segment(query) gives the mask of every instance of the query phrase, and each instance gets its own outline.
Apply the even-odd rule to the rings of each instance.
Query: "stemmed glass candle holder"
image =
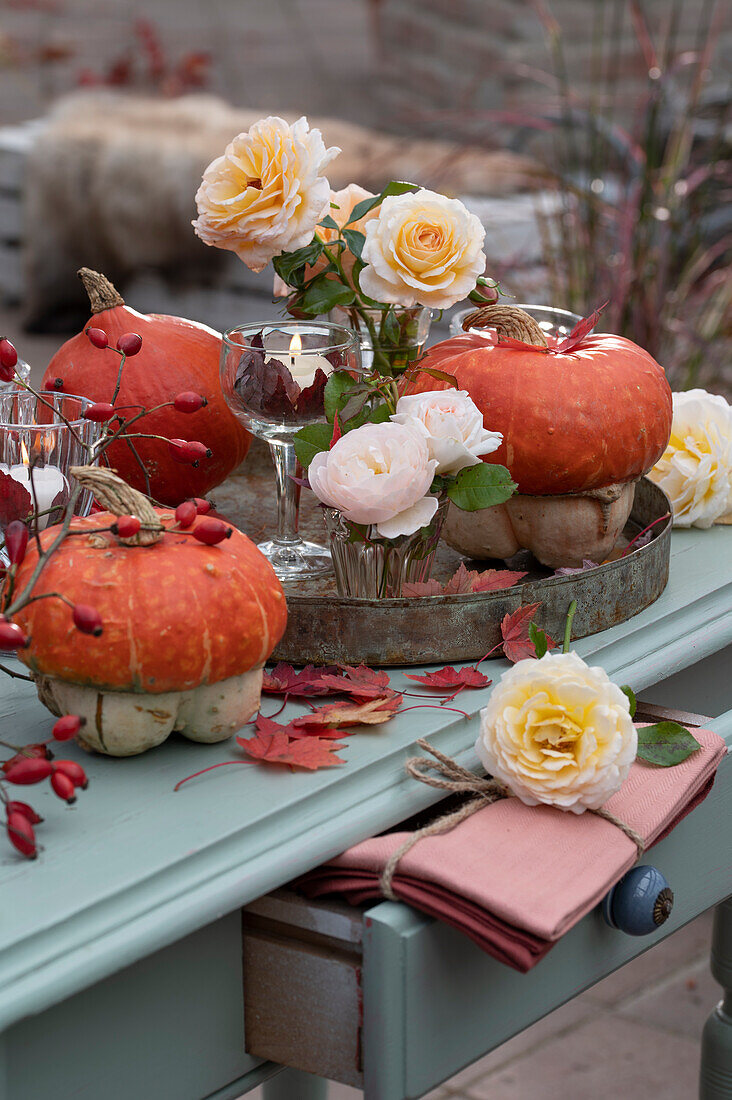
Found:
[[[546,337],[562,340],[569,335],[576,324],[582,319],[579,315],[564,309],[551,306],[517,303],[515,307],[528,313],[538,323]],[[463,321],[471,313],[475,312],[476,307],[472,305],[456,312],[451,318],[449,329],[451,336],[464,335]],[[487,330],[476,329],[470,331],[483,333]]]
[[[268,442],[275,467],[277,487],[278,525],[276,538],[258,545],[281,579],[309,579],[331,571],[330,553],[325,547],[302,540],[298,534],[300,486],[295,479],[303,475],[294,453],[293,436],[303,426],[325,421],[324,390],[329,377],[336,371],[344,371],[354,376],[361,371],[359,336],[344,327],[323,321],[271,321],[237,326],[224,334],[221,356],[221,383],[224,396],[231,411],[250,432]]]
[[[69,471],[72,466],[93,464],[93,446],[101,437],[103,425],[83,419],[83,414],[91,403],[87,398],[54,392],[41,392],[40,399],[33,393],[17,389],[0,393],[0,527],[3,532],[6,525],[13,520],[25,520],[34,512],[39,530],[59,521],[75,487],[75,482]],[[89,515],[94,495],[85,489],[78,498],[74,510],[77,515]]]

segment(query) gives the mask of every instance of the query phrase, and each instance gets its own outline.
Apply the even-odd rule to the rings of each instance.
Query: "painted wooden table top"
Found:
[[[213,763],[242,758],[232,741],[216,746],[195,745],[177,737],[143,756],[120,760],[85,754],[75,745],[61,747],[59,754],[81,760],[91,780],[75,806],[68,809],[46,788],[33,788],[31,801],[46,820],[37,833],[44,850],[36,862],[20,860],[7,843],[0,844],[0,1028],[49,1006],[280,885],[355,842],[396,823],[439,798],[439,792],[405,778],[404,765],[417,737],[425,736],[469,767],[478,765],[473,749],[478,713],[490,694],[490,688],[462,693],[458,703],[471,717],[437,708],[408,710],[382,726],[362,728],[347,739],[344,766],[306,774],[244,764],[217,769],[174,792],[176,781]],[[727,528],[705,531],[678,531],[673,533],[670,583],[661,598],[642,614],[600,635],[577,642],[576,649],[586,659],[602,665],[615,680],[641,690],[719,650],[732,641],[732,540]],[[0,738],[20,744],[48,737],[52,721],[29,683],[0,679]],[[507,664],[499,659],[484,666],[496,681]],[[398,689],[410,685],[397,670],[391,680]],[[275,711],[278,700],[265,697],[264,713]],[[291,704],[279,720],[303,711]]]

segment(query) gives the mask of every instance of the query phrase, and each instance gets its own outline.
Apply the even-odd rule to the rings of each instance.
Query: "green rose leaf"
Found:
[[[324,451],[328,451],[333,432],[330,425],[320,423],[305,426],[296,433],[293,438],[295,453],[300,464],[306,472],[316,454]]]
[[[537,660],[541,658],[547,653],[548,647],[548,641],[545,632],[539,628],[532,622],[529,625],[529,637],[534,646]]]
[[[401,195],[410,192],[415,192],[419,190],[419,185],[414,184],[402,181],[391,181],[382,191],[379,195],[369,199],[364,199],[355,206],[347,223],[347,225],[355,223],[362,218],[371,210],[382,202],[384,198],[397,195]]]
[[[334,307],[338,305],[350,305],[354,300],[355,296],[353,290],[337,281],[322,274],[314,279],[306,286],[298,303],[298,308],[309,315],[314,316],[327,313]]]
[[[386,404],[382,403],[370,410],[364,420],[373,423],[386,423],[390,418],[390,411]]]
[[[685,727],[674,721],[663,721],[656,724],[638,728],[638,758],[660,767],[669,767],[681,763],[700,748],[699,743]]]
[[[398,345],[401,340],[401,332],[399,323],[394,309],[390,306],[383,319],[380,328],[381,337],[391,344]]]
[[[353,378],[347,371],[336,371],[330,375],[324,391],[324,407],[326,416],[331,425],[334,421],[336,411],[340,413],[354,389],[362,385],[358,380]]]
[[[341,412],[342,421],[346,423],[350,421],[362,411],[368,400],[370,395],[368,388],[364,387],[349,397],[343,406]]]
[[[343,236],[351,253],[360,260],[362,255],[362,250],[365,243],[365,236],[362,232],[347,228],[343,230]]]
[[[513,495],[517,487],[506,468],[497,464],[481,462],[474,466],[463,468],[446,491],[450,500],[464,511],[475,511],[503,503]]]
[[[273,259],[273,266],[276,272],[288,286],[302,287],[304,283],[304,270],[307,265],[311,265],[315,263],[323,251],[323,244],[315,238],[311,244],[292,252],[286,252]]]
[[[632,719],[635,716],[637,704],[636,697],[633,691],[629,685],[621,685],[620,689],[628,698],[630,705],[630,715]]]
[[[435,368],[423,367],[415,366],[410,372],[410,377],[415,377],[420,373],[425,374],[437,380],[445,382],[454,388],[459,389],[459,385],[455,376]]]
[[[320,221],[319,225],[327,228],[335,230],[336,232],[340,232],[340,229],[338,225],[335,221],[332,216],[327,215]],[[339,209],[337,206],[334,208]]]

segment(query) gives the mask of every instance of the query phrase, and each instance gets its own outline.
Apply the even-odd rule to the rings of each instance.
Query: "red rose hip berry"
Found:
[[[222,521],[212,517],[203,517],[192,533],[194,538],[207,545],[213,546],[232,536],[232,528],[223,523]]]
[[[117,350],[124,353],[128,358],[138,354],[142,346],[142,338],[138,333],[130,332],[120,336],[117,342]]]
[[[91,344],[98,349],[103,350],[109,346],[108,334],[102,329],[97,327],[90,327],[85,330]]]
[[[96,609],[88,605],[75,604],[72,614],[74,625],[83,633],[92,635],[98,637],[103,633],[103,625],[101,617]]]

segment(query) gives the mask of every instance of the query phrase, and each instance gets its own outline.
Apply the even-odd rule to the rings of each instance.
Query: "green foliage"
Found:
[[[685,727],[674,721],[663,721],[654,725],[638,728],[638,758],[657,766],[668,767],[681,763],[701,747],[693,736]]]
[[[305,268],[315,263],[322,253],[324,244],[316,238],[310,244],[293,252],[284,253],[273,260],[273,267],[282,280],[289,286],[300,288],[304,285]]]
[[[544,631],[537,627],[532,621],[529,625],[529,637],[534,646],[537,660],[541,658],[548,652],[548,640]]]
[[[506,468],[497,464],[480,462],[476,465],[463,468],[446,491],[450,500],[463,510],[474,511],[503,503],[511,497],[517,488]]]
[[[327,424],[317,423],[304,426],[294,436],[294,447],[296,456],[302,468],[306,471],[316,454],[328,450],[332,436],[332,427]]]
[[[369,199],[364,199],[355,206],[347,223],[347,225],[353,224],[362,218],[371,210],[380,204],[384,198],[392,196],[401,195],[410,192],[415,192],[420,189],[418,185],[401,181],[391,181],[382,191],[379,195]]]
[[[628,698],[630,706],[630,715],[632,719],[635,716],[637,705],[636,697],[629,685],[622,685],[620,689]]]
[[[304,313],[314,317],[328,312],[337,305],[344,306],[349,305],[355,300],[354,290],[323,273],[310,281],[297,299],[297,308]]]

